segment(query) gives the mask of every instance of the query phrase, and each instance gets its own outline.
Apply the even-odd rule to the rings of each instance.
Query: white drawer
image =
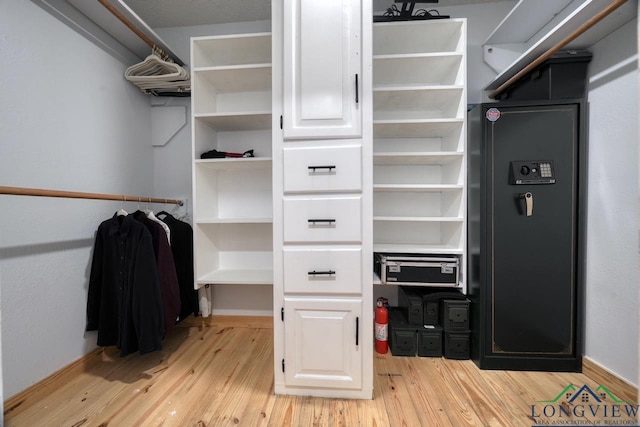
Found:
[[[285,199],[283,205],[284,242],[342,242],[349,243],[361,241],[361,196],[351,197],[319,198],[307,198]]]
[[[362,254],[361,248],[310,249],[285,248],[283,252],[284,276],[284,291],[294,293],[352,293],[360,294],[362,290],[361,258]]]
[[[284,176],[284,192],[317,192],[340,191],[361,191],[362,186],[361,173],[361,146],[357,146],[285,148],[283,150]]]

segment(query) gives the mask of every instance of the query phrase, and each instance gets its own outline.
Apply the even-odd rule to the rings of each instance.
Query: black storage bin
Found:
[[[441,357],[443,354],[443,328],[437,325],[426,325],[421,329],[417,329],[417,355],[423,357]]]
[[[444,357],[448,359],[455,359],[464,360],[470,358],[470,332],[454,332],[444,331]]]
[[[567,51],[556,53],[535,69],[521,78],[510,87],[495,98],[498,100],[553,100],[585,97],[587,82],[587,67],[593,55],[587,51]]]
[[[404,315],[404,310],[396,307],[389,307],[389,347],[393,356],[416,356],[416,350],[417,340],[416,335],[416,326],[408,323]]]
[[[406,316],[406,320],[409,324],[416,325],[423,325],[423,298],[419,288],[414,288],[405,286],[401,286],[399,290],[399,306],[403,308]]]
[[[462,300],[456,300],[446,299],[441,301],[441,308],[442,312],[441,315],[442,325],[445,331],[452,331],[450,332],[459,331],[470,331],[470,302],[468,299]]]
[[[466,296],[459,291],[455,290],[444,290],[436,288],[422,289],[423,320],[423,325],[443,325],[443,320],[440,316],[440,304],[443,299],[447,299],[466,300]]]

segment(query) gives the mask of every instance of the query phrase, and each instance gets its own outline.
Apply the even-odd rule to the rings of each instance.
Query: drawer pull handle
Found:
[[[316,270],[308,272],[308,275],[311,276],[325,275],[332,276],[336,274],[336,272],[332,270],[322,271],[314,271]]]
[[[308,169],[311,170],[312,173],[314,173],[319,169],[324,170],[322,169],[326,169],[329,171],[327,172],[332,172],[337,167],[334,165],[322,165],[320,166],[308,166]]]
[[[325,224],[329,226],[331,225],[335,225],[336,220],[334,219],[308,219],[308,224],[311,226],[319,225]]]

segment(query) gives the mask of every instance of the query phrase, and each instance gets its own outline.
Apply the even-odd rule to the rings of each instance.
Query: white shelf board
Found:
[[[196,37],[192,38],[194,49],[194,63],[191,64],[194,68],[206,66],[223,66],[228,65],[251,64],[259,62],[268,62],[271,58],[271,32],[262,32],[260,33],[248,33],[224,35]]]
[[[271,91],[272,68],[270,64],[250,64],[245,65],[218,67],[205,67],[195,68],[192,72],[194,78],[202,77],[208,83],[215,88],[217,93],[233,93],[246,92]]]
[[[226,269],[219,269],[197,278],[197,282],[199,285],[212,284],[239,284],[262,285],[269,285],[273,284],[273,270]]]
[[[210,114],[204,113],[194,114],[194,119],[202,121],[218,131],[265,130],[271,129],[271,111],[255,111],[253,112],[240,112],[218,113]]]
[[[399,253],[417,253],[440,254],[463,254],[463,249],[459,247],[448,245],[427,245],[405,244],[394,244],[374,243],[374,252]]]
[[[404,138],[411,138],[430,137],[434,138],[446,136],[459,129],[464,125],[464,119],[435,119],[413,120],[373,120],[373,132],[374,138],[391,138],[395,137]]]
[[[525,67],[569,35],[575,30],[609,5],[611,1],[595,0],[574,0],[575,10],[567,16],[531,45],[507,67],[485,86],[484,90],[495,90]],[[607,35],[637,16],[636,2],[629,1],[566,46],[561,50],[575,50],[586,49]],[[538,4],[539,0],[521,0],[521,3],[525,1]],[[485,56],[490,45],[484,44]]]
[[[271,168],[272,160],[270,157],[249,157],[247,158],[232,158],[210,159],[197,159],[193,162],[199,167],[221,170],[234,170],[246,168],[248,169],[265,168]]]
[[[375,221],[380,221],[403,222],[464,222],[463,218],[459,217],[408,217],[386,216],[374,216],[373,219]]]
[[[378,152],[373,154],[373,163],[376,165],[420,165],[443,164],[462,159],[465,153],[457,152]]]
[[[274,219],[270,218],[241,218],[235,217],[233,218],[198,218],[194,221],[198,224],[255,224],[272,223]]]
[[[460,190],[465,187],[461,184],[374,184],[373,188],[374,192],[390,191],[395,192],[395,191],[418,192],[432,192],[451,191]]]

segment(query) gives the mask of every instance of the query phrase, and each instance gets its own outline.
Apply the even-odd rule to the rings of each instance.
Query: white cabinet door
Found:
[[[284,103],[283,132],[284,138],[345,138],[361,136],[361,111],[359,87],[361,80],[361,0],[284,0]]]
[[[285,382],[287,386],[324,387],[330,388],[357,389],[362,386],[362,363],[363,345],[371,345],[361,341],[363,323],[361,319],[362,299],[316,298],[284,298],[285,338]]]

